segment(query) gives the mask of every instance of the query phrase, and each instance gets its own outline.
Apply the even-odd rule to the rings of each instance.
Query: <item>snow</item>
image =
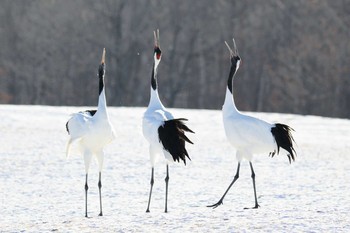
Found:
[[[180,232],[331,232],[350,232],[350,222],[348,214],[350,206],[350,163],[348,158],[350,149],[350,120],[298,115],[270,113],[249,113],[250,115],[270,121],[288,124],[295,129],[294,136],[298,146],[296,162],[289,166],[287,155],[281,154],[271,158],[267,155],[256,155],[253,161],[256,177],[258,200],[261,208],[254,210],[243,210],[254,205],[254,197],[248,162],[242,162],[240,177],[226,197],[223,205],[214,210],[205,206],[217,202],[233,178],[237,165],[234,148],[230,146],[225,137],[221,115],[221,111],[170,109],[175,117],[184,117],[189,119],[188,126],[197,133],[188,135],[195,144],[187,147],[192,160],[185,167],[182,163],[170,165],[168,214],[164,213],[165,181],[165,163],[161,159],[155,167],[155,181],[150,213],[145,213],[147,206],[151,170],[148,151],[148,145],[142,134],[142,115],[146,108],[109,107],[110,117],[116,131],[117,139],[106,148],[104,169],[102,173],[103,217],[99,217],[98,180],[97,162],[92,162],[89,177],[88,211],[91,218],[84,218],[84,165],[82,156],[75,154],[66,159],[65,148],[68,137],[65,124],[71,113],[92,108],[76,107],[23,106],[0,105],[0,232]]]

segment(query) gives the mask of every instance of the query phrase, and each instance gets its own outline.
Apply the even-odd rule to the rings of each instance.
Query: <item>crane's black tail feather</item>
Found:
[[[275,139],[277,146],[277,154],[279,153],[280,147],[281,147],[286,150],[289,154],[287,154],[290,164],[292,160],[295,161],[296,153],[296,152],[293,146],[293,141],[295,142],[293,137],[291,133],[291,131],[295,131],[292,128],[287,125],[278,123],[273,127],[272,127],[271,131]],[[273,153],[275,152],[271,153],[272,157],[273,157],[275,153]]]
[[[185,147],[185,142],[193,144],[193,143],[185,134],[185,132],[195,133],[185,125],[183,121],[187,121],[188,119],[180,118],[178,119],[174,119],[165,121],[163,125],[158,128],[159,140],[162,144],[164,149],[170,153],[175,161],[179,162],[181,158],[186,166],[186,157],[191,160],[187,151]]]

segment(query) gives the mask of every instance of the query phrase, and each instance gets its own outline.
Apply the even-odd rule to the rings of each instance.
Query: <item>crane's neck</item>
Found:
[[[106,113],[107,111],[107,106],[105,92],[105,88],[103,88],[99,95],[98,106],[98,112],[102,112]]]
[[[239,67],[239,61],[235,62],[232,62],[228,79],[227,84],[225,99],[223,106],[223,110],[224,114],[239,113],[239,111],[236,107],[234,99],[233,90],[233,80],[236,73]]]
[[[107,107],[105,91],[104,74],[105,74],[104,65],[103,63],[101,66],[100,64],[98,76],[99,80],[99,96],[97,113],[99,114],[103,114],[107,115]]]
[[[159,61],[155,61],[153,65],[152,73],[151,78],[150,98],[150,100],[148,108],[165,108],[160,100],[158,92],[157,76],[158,70]]]
[[[226,92],[225,99],[222,109],[224,113],[224,114],[239,113],[239,110],[237,109],[234,101],[233,94],[229,89],[230,88],[226,88]]]

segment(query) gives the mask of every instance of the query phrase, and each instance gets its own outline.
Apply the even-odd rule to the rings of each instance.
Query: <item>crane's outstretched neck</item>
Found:
[[[233,89],[232,91],[233,84],[233,80],[236,73],[239,67],[240,61],[241,60],[237,60],[233,57],[232,59],[231,57],[231,64],[230,71],[227,83],[227,86],[229,90],[231,93],[232,95],[233,93]]]
[[[99,96],[98,105],[98,109],[97,113],[105,113],[107,112],[107,108],[105,92],[105,85],[104,81],[105,71],[105,65],[103,62],[99,67],[98,71],[99,85]]]
[[[239,57],[231,57],[231,66],[229,75],[227,83],[227,87],[226,92],[225,99],[223,107],[224,112],[239,112],[235,105],[233,93],[233,80],[236,73],[239,67],[240,61]]]
[[[157,90],[158,86],[157,81],[158,65],[156,66],[155,62],[153,65],[153,66],[151,78],[151,87],[153,90]]]
[[[156,31],[158,32],[154,31],[154,60],[151,78],[150,102],[149,103],[148,109],[155,109],[164,108],[159,98],[158,91],[157,79],[158,73],[158,68],[161,58],[161,53],[159,39],[159,30]]]
[[[164,108],[164,107],[160,100],[158,92],[157,76],[158,74],[158,67],[160,60],[159,60],[155,58],[155,60],[153,64],[153,66],[151,78],[151,91],[150,98],[149,107],[154,108]]]

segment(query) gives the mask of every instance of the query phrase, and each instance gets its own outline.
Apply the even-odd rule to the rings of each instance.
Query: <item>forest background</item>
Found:
[[[242,61],[241,66],[234,81],[235,102],[240,110],[249,111],[292,113],[350,118],[350,29],[350,2],[346,0],[328,1],[324,0],[294,1],[282,1],[278,0],[256,1],[209,0],[195,1],[178,0],[174,1],[146,0],[142,1],[86,0],[0,0],[0,104],[66,105],[77,106],[97,104],[98,83],[96,75],[103,47],[107,50],[106,90],[109,106],[147,106],[149,99],[149,89],[153,57],[153,30],[160,28],[160,41],[163,55],[159,73],[159,92],[165,106],[183,108],[220,109],[222,105],[229,71],[229,54],[224,42],[235,38]]]

